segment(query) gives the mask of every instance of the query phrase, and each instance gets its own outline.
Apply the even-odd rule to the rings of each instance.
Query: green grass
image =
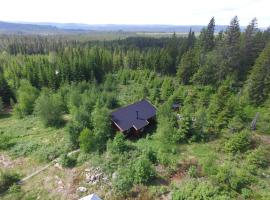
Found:
[[[60,147],[62,148],[68,146],[68,137],[65,128],[55,129],[57,128],[48,128],[43,126],[42,123],[33,116],[30,116],[23,119],[18,119],[11,116],[0,119],[0,139],[6,137],[12,145],[5,150],[8,154],[15,157],[22,156],[28,156],[33,155],[41,150]]]

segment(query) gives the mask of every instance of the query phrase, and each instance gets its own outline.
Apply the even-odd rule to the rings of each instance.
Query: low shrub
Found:
[[[59,159],[60,164],[64,167],[72,168],[73,167],[76,165],[76,159],[72,157],[67,155],[68,154],[62,154]]]
[[[24,142],[22,143],[17,143],[11,150],[13,155],[16,156],[27,156],[31,154],[37,150],[37,149],[41,146],[35,143],[28,142]]]
[[[258,168],[263,168],[268,166],[269,162],[269,155],[267,149],[265,149],[265,148],[261,146],[249,152],[248,153],[246,157],[246,166],[251,173],[256,174],[258,172]]]
[[[140,156],[134,164],[134,179],[135,183],[141,184],[145,184],[149,183],[150,180],[155,177],[155,171],[153,167],[152,168],[152,164],[149,159],[144,156]]]
[[[0,171],[0,194],[4,193],[5,192],[13,185],[17,182],[19,181],[19,175],[15,173]]]
[[[52,146],[48,147],[44,146],[38,150],[35,154],[35,155],[40,162],[48,162],[53,160],[60,156],[60,155],[65,152],[62,151],[64,151],[63,148],[59,147],[54,147]]]
[[[228,140],[225,144],[225,150],[228,152],[232,153],[243,152],[247,151],[250,147],[251,143],[251,139],[250,134],[246,131],[242,131],[239,133],[233,134]]]
[[[125,137],[122,133],[117,133],[112,141],[109,140],[107,145],[107,149],[112,153],[121,153],[128,150],[128,145],[126,144]]]
[[[2,98],[0,96],[0,116],[2,113],[4,108]]]
[[[113,180],[113,187],[115,191],[121,195],[126,196],[130,191],[133,186],[134,182],[133,175],[133,169],[132,171],[130,167],[126,167],[128,168],[121,168],[116,172],[116,176]]]
[[[11,141],[11,137],[4,135],[3,136],[0,132],[0,150],[6,150],[13,146],[15,144]]]
[[[215,175],[215,179],[217,183],[220,187],[221,188],[226,191],[235,191],[239,193],[240,193],[243,188],[247,188],[249,185],[253,180],[253,179],[250,173],[245,169],[235,165],[234,163],[230,162],[229,163],[225,163],[225,165],[220,167],[218,170],[217,174]]]
[[[197,167],[193,165],[189,167],[188,171],[188,175],[193,178],[197,177],[198,175],[197,171]]]
[[[209,200],[213,199],[218,200],[227,200],[231,199],[228,195],[219,193],[219,188],[215,186],[210,182],[206,180],[202,180],[192,179],[181,184],[181,187],[177,188],[173,191],[172,198],[174,200],[185,200],[196,199]]]
[[[55,126],[57,127],[63,124],[62,113],[63,115],[63,102],[61,101],[61,97],[57,94],[55,94],[50,91],[46,89],[44,89],[41,94],[38,98],[35,103],[35,110],[36,114],[40,117],[41,121],[43,122],[45,126]]]

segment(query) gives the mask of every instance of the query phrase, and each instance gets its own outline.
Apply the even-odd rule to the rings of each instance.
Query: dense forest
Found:
[[[0,112],[3,118],[7,118],[7,112],[12,112],[8,118],[16,118],[21,124],[28,120],[39,121],[46,127],[52,127],[55,131],[63,129],[66,139],[64,146],[61,142],[46,146],[37,141],[26,141],[17,140],[20,136],[12,136],[13,132],[8,127],[0,126],[0,151],[15,156],[33,157],[40,162],[48,162],[60,156],[62,166],[68,168],[77,168],[88,162],[99,167],[111,177],[110,186],[106,186],[101,197],[108,198],[106,192],[110,191],[110,198],[117,199],[129,198],[154,199],[171,198],[176,200],[199,199],[260,199],[265,200],[270,198],[270,156],[270,28],[261,31],[257,26],[257,21],[255,17],[245,29],[241,31],[238,18],[234,16],[226,30],[216,33],[215,28],[215,18],[211,19],[208,25],[197,36],[191,29],[186,37],[179,37],[175,34],[170,37],[155,38],[151,37],[131,37],[124,39],[105,41],[88,41],[79,37],[27,35],[0,35]],[[144,133],[141,138],[129,139],[111,127],[110,112],[121,106],[129,104],[147,98],[158,110],[155,127]],[[19,179],[21,174],[1,171],[0,188],[0,195],[7,199],[36,199],[35,193],[28,194],[19,186],[11,185]],[[78,148],[82,150],[77,156],[69,157],[67,153]],[[179,111],[172,112],[172,106],[175,102],[181,105]]]

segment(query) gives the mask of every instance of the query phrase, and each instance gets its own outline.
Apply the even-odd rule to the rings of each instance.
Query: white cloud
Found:
[[[211,17],[214,16],[217,24],[228,24],[230,20],[233,16],[238,15],[241,25],[246,25],[253,17],[257,17],[259,21],[259,26],[270,26],[270,20],[268,8],[270,7],[267,0],[228,0],[224,1],[210,0],[123,0],[0,0],[1,4],[0,11],[0,20],[5,21],[18,21],[41,22],[70,22],[94,24],[182,24],[207,24]]]

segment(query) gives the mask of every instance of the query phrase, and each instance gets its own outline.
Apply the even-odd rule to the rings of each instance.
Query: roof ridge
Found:
[[[120,110],[124,109],[133,105],[135,105],[141,102],[145,101],[152,105],[153,107],[153,104],[146,99],[141,99],[143,100],[140,100],[131,104],[127,105],[124,106],[119,108],[112,112],[113,113]]]

